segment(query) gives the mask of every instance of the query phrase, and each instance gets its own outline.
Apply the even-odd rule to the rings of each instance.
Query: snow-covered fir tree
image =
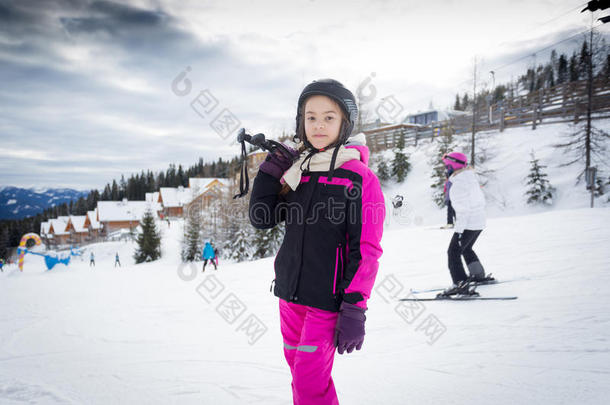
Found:
[[[285,224],[279,224],[270,230],[270,249],[271,255],[275,255],[279,250],[283,241],[285,233]]]
[[[251,231],[252,227],[248,226],[240,226],[234,234],[232,240],[226,247],[230,249],[227,255],[229,258],[234,260],[238,262],[246,261],[251,259],[253,254],[252,249],[252,236],[253,236]]]
[[[188,211],[184,234],[182,244],[182,251],[181,256],[183,261],[193,261],[200,256],[201,250],[201,232],[202,228],[201,213],[198,204],[194,204]]]
[[[539,164],[539,160],[535,158],[535,155],[532,151],[531,156],[531,166],[529,175],[526,177],[529,188],[525,194],[528,198],[526,203],[531,205],[538,204],[551,205],[553,202],[553,194],[555,189],[551,186],[550,181],[546,179],[547,174],[542,171],[546,166]]]
[[[155,225],[155,219],[151,210],[149,208],[145,213],[141,223],[142,232],[138,236],[136,241],[138,246],[134,255],[135,263],[149,262],[157,260],[161,257],[161,239],[160,234]]]
[[[382,159],[381,160],[378,164],[377,169],[377,176],[381,183],[383,183],[389,180],[390,178],[390,170],[386,161]]]
[[[410,165],[408,157],[404,151],[405,145],[405,138],[404,134],[401,134],[398,142],[394,150],[394,157],[392,161],[391,175],[397,182],[402,183],[406,177],[410,169]]]
[[[268,257],[271,243],[270,238],[270,233],[271,229],[255,229],[254,233],[253,250],[252,258],[257,259]]]
[[[446,169],[443,161],[442,160],[443,156],[453,150],[453,128],[449,127],[443,127],[439,136],[436,140],[437,144],[437,152],[430,164],[433,167],[432,176],[433,201],[440,207],[444,207],[445,203],[444,185],[447,179],[446,174]]]
[[[285,231],[281,223],[272,228],[261,230],[255,230],[254,235],[254,247],[253,258],[262,258],[271,256],[276,254],[282,242]]]

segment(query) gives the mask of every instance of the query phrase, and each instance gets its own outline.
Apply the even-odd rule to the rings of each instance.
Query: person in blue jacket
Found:
[[[209,241],[207,243],[206,241],[202,254],[202,259],[204,260],[202,273],[203,271],[204,273],[208,260],[214,265],[215,270],[217,270],[217,267],[215,257],[215,253],[214,249]]]

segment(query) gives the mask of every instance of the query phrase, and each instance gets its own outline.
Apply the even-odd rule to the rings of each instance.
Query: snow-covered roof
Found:
[[[100,229],[100,224],[98,220],[97,219],[97,207],[95,210],[87,212],[87,220],[85,221],[85,225],[86,227],[91,226],[91,228],[95,230]]]
[[[189,203],[193,200],[193,196],[192,189],[188,188],[181,187],[175,188],[168,188],[162,187],[159,191],[163,206],[166,207],[179,207],[184,206]]]
[[[206,191],[212,187],[216,184],[220,184],[222,186],[227,186],[230,184],[230,180],[225,178],[189,178],[189,186],[193,191],[193,197],[196,197]]]
[[[147,209],[150,209],[154,214],[161,209],[160,204],[144,201],[130,201],[124,200],[122,201],[98,201],[97,208],[98,212],[99,222],[120,221],[140,221],[143,217]]]
[[[46,222],[42,222],[40,228],[40,235],[44,237],[45,236],[47,235],[49,231],[50,223],[49,221],[44,221]]]
[[[82,215],[84,216],[70,216],[68,222],[67,227],[73,227],[75,232],[78,233],[82,233],[87,232],[87,230],[84,225],[86,220],[86,215]]]
[[[57,218],[49,220],[49,233],[51,233],[55,235],[67,235],[68,233],[66,230],[66,228],[69,218],[68,216],[61,216]]]

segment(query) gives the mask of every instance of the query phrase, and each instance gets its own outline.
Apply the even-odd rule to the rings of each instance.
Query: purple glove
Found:
[[[365,310],[353,304],[348,303],[344,301],[341,305],[340,310],[335,329],[335,345],[337,346],[339,354],[343,354],[346,349],[349,354],[355,349],[360,350],[364,340],[365,330],[364,326],[366,319]]]
[[[295,159],[299,156],[299,152],[292,148],[283,144],[287,151],[282,150],[279,146],[274,153],[268,153],[268,154],[265,160],[259,167],[260,170],[278,179],[279,180],[283,175],[292,165]]]

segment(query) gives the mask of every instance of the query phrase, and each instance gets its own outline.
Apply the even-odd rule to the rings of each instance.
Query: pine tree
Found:
[[[579,77],[586,78],[587,76],[589,61],[589,48],[587,44],[587,41],[585,40],[582,45],[581,50],[579,57],[578,62]]]
[[[464,94],[461,105],[462,111],[466,111],[469,107],[470,102],[468,94]]]
[[[535,204],[552,205],[553,201],[553,194],[555,189],[551,186],[550,182],[546,179],[547,175],[542,170],[547,167],[539,164],[539,160],[535,158],[534,151],[531,154],[531,167],[529,175],[526,177],[527,181],[527,185],[531,187],[526,191],[525,195],[528,196],[527,203],[531,205]]]
[[[279,250],[283,241],[285,234],[285,228],[284,224],[279,224],[274,227],[270,229],[269,239],[270,245],[270,255],[275,255]]]
[[[200,256],[202,222],[200,212],[196,203],[192,207],[193,209],[188,210],[187,218],[183,240],[181,257],[183,261],[193,261]]]
[[[569,81],[571,82],[578,81],[580,77],[580,72],[577,59],[576,53],[573,53],[569,61]]]
[[[119,190],[118,185],[114,179],[111,188],[111,198],[113,201],[117,201],[120,200],[119,195]]]
[[[462,109],[460,102],[459,94],[456,94],[456,97],[453,109],[457,111],[463,110]]]
[[[256,229],[254,233],[253,247],[254,251],[253,250],[252,258],[257,259],[263,258],[269,256],[270,246],[270,229]]]
[[[383,183],[389,180],[390,178],[390,170],[386,161],[385,160],[381,160],[378,165],[377,168],[377,176],[379,180]]]
[[[557,72],[557,83],[559,84],[566,83],[568,80],[568,62],[566,56],[562,54],[559,58]]]
[[[252,241],[250,231],[251,227],[243,226],[238,228],[234,235],[232,240],[226,245],[225,249],[230,249],[229,258],[230,258],[238,262],[240,262],[248,260],[252,257],[251,246]]]
[[[391,175],[396,178],[397,182],[402,183],[406,177],[410,169],[410,164],[407,156],[404,151],[405,143],[405,138],[404,134],[401,134],[397,145],[394,151],[394,158],[392,161],[392,166]]]
[[[276,254],[280,246],[284,236],[284,227],[280,225],[276,225],[275,227],[262,230],[256,229],[254,233],[254,251],[251,257],[256,259],[268,257]]]
[[[441,135],[437,138],[438,146],[437,152],[433,161],[430,163],[433,168],[432,177],[433,183],[431,187],[433,190],[433,200],[439,207],[443,207],[445,204],[444,186],[447,179],[447,174],[445,166],[442,160],[443,156],[453,150],[453,128],[449,127],[444,127],[441,131]]]
[[[544,83],[544,87],[547,88],[554,87],[555,85],[555,81],[553,69],[551,65],[547,65],[544,69],[543,71]]]
[[[0,259],[2,259],[7,260],[10,246],[10,238],[8,226],[4,225],[3,224],[0,230]]]
[[[160,246],[161,242],[161,237],[155,225],[155,219],[151,210],[147,210],[141,222],[142,231],[137,238],[138,247],[134,255],[135,263],[149,262],[157,260],[161,257],[161,250]]]

